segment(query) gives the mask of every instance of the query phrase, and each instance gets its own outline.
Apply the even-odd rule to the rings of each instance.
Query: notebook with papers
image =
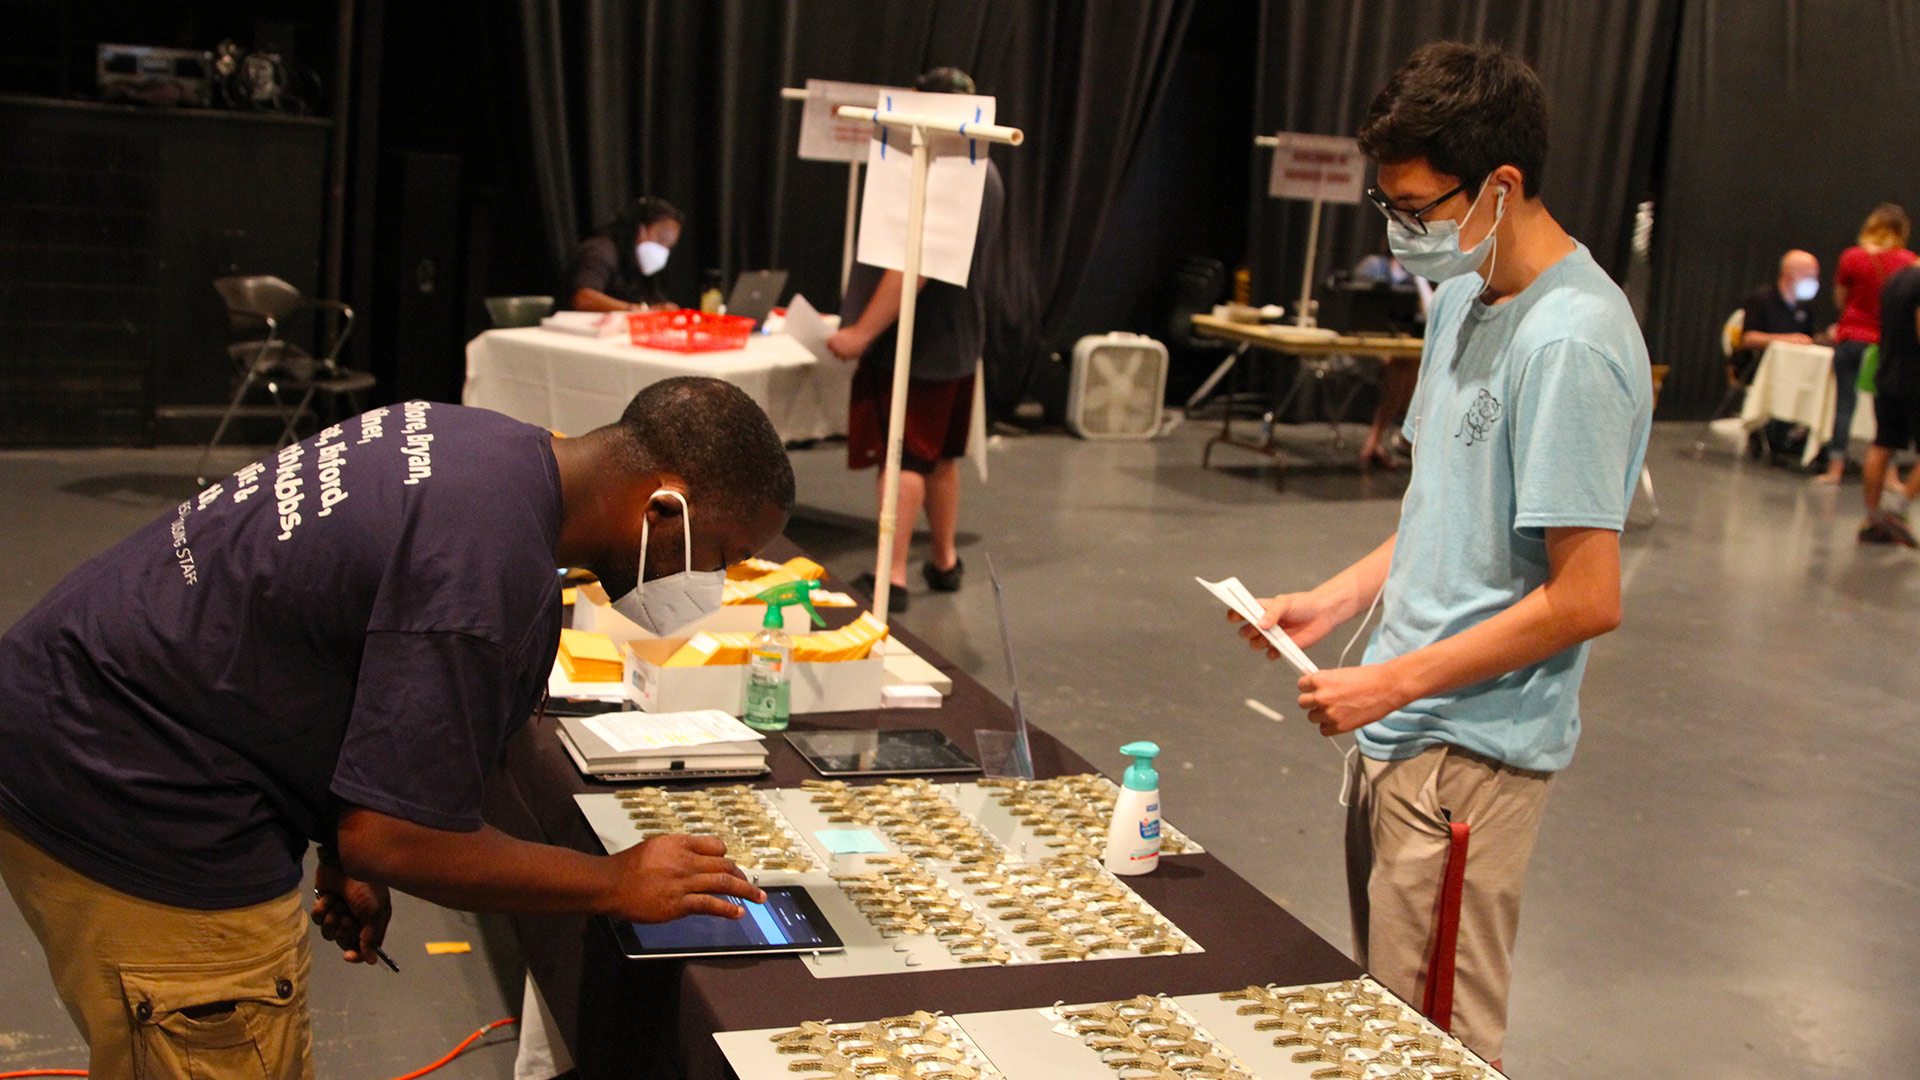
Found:
[[[558,718],[558,734],[564,748],[583,774],[596,779],[616,781],[754,776],[768,772],[764,737],[722,711],[653,714],[632,712]]]

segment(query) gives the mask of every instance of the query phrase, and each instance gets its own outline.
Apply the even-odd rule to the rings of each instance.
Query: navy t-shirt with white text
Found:
[[[483,410],[411,401],[355,417],[233,474],[76,569],[0,640],[0,815],[54,857],[102,884],[152,901],[197,909],[227,909],[271,900],[299,885],[307,841],[331,839],[343,801],[443,831],[479,829],[482,785],[508,735],[538,706],[557,645],[561,607],[553,557],[562,517],[559,478],[547,431]]]

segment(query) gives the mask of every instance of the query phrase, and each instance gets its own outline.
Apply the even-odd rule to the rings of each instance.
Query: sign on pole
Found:
[[[868,144],[872,136],[872,125],[839,117],[835,110],[842,105],[875,108],[882,92],[892,88],[874,85],[811,79],[806,81],[806,95],[802,113],[798,155],[801,159],[849,162],[864,162],[868,154]]]
[[[1350,204],[1358,204],[1362,200],[1366,162],[1357,140],[1352,138],[1280,132],[1276,138],[1270,181],[1269,195],[1278,198]]]
[[[989,144],[955,131],[926,130],[928,164],[924,242],[919,274],[964,287],[968,280],[985,187]],[[904,270],[906,265],[907,212],[912,169],[911,144],[906,132],[884,123],[862,124],[868,143],[868,166],[858,240],[858,261],[885,269]],[[994,97],[888,90],[875,107],[880,113],[899,112],[968,125],[994,125]]]

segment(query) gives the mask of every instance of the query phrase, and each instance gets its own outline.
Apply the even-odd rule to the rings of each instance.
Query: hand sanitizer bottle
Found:
[[[802,580],[775,587],[760,595],[767,605],[762,631],[753,638],[750,647],[744,723],[754,730],[766,732],[783,731],[789,726],[793,646],[791,637],[784,630],[784,611],[787,606],[797,604],[804,607],[816,624],[822,622],[810,599],[815,582]]]
[[[1155,743],[1140,740],[1122,747],[1121,752],[1135,758],[1134,763],[1126,769],[1109,829],[1104,861],[1107,870],[1120,875],[1148,874],[1157,868],[1161,846],[1161,814],[1157,773],[1152,762],[1160,751]]]

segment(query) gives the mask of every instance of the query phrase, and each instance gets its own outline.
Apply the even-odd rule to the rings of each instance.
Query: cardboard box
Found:
[[[685,637],[628,640],[622,646],[626,692],[637,708],[649,712],[671,712],[718,709],[737,717],[744,714],[748,670],[745,664],[666,668],[666,662],[692,635]],[[885,665],[878,655],[862,660],[827,663],[794,662],[790,701],[791,714],[880,709]]]

